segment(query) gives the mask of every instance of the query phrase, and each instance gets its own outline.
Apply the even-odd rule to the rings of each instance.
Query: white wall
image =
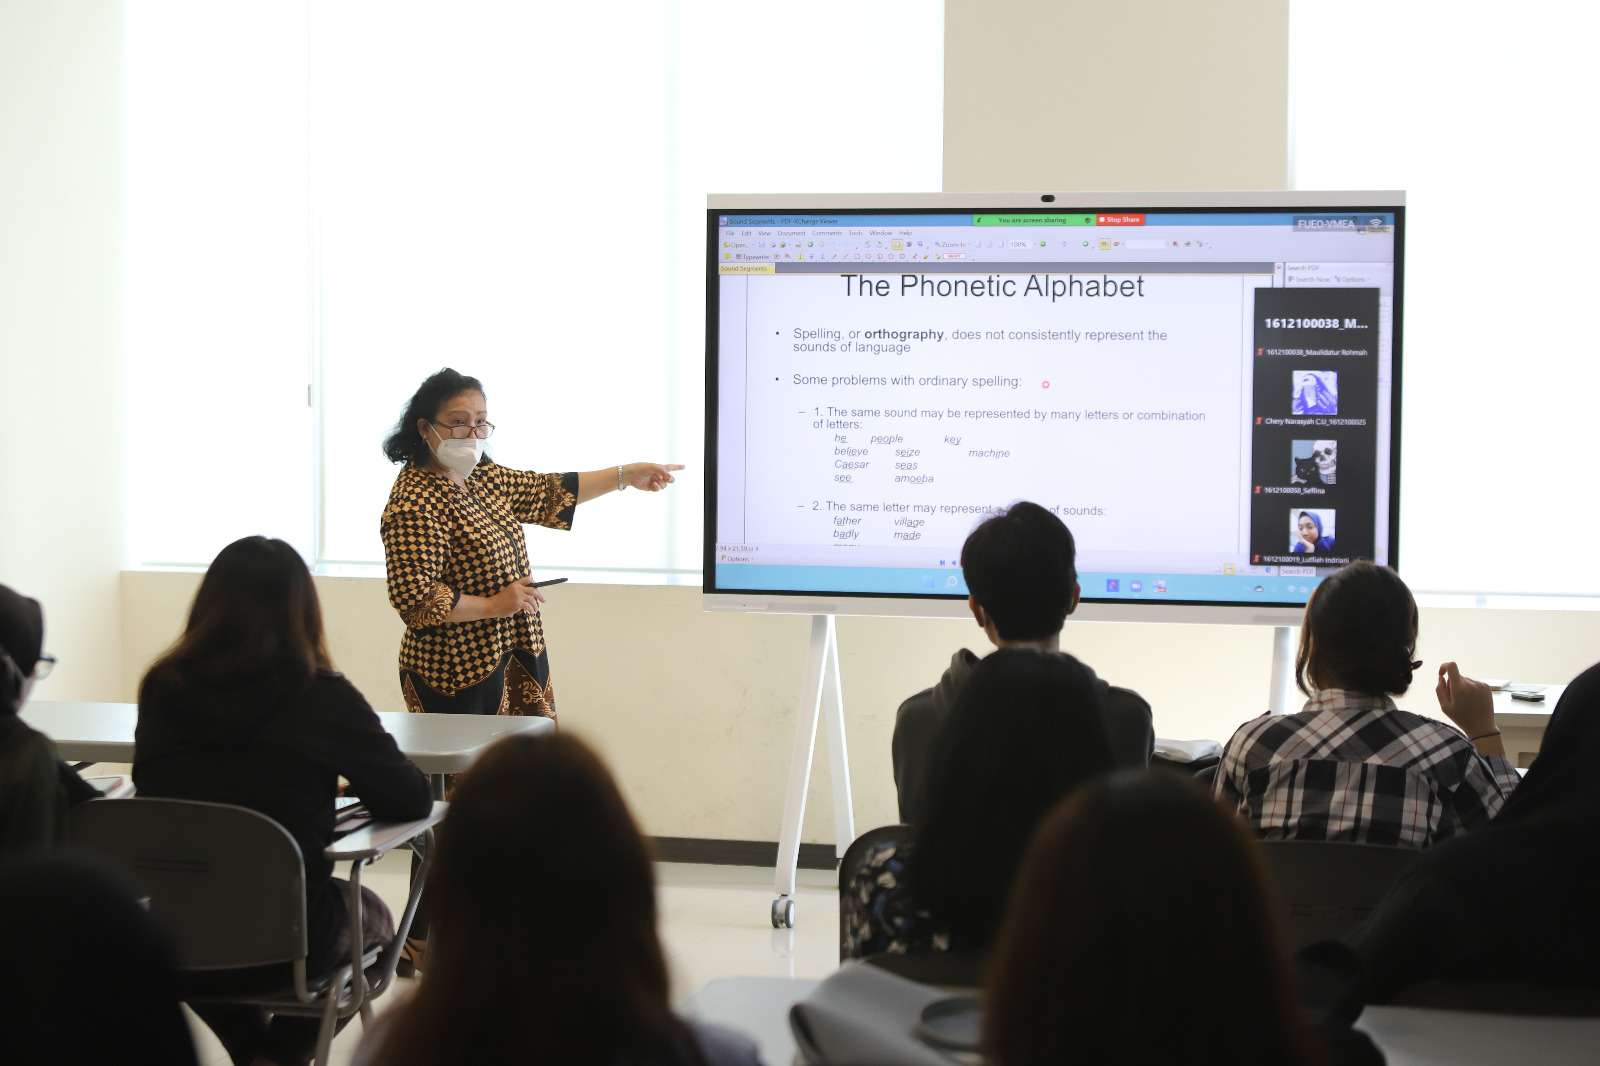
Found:
[[[45,603],[46,649],[60,659],[59,669],[36,692],[44,699],[111,699],[119,689],[121,652],[118,573],[124,563],[122,288],[122,5],[114,0],[8,0],[0,6],[0,431],[0,581]]]
[[[944,188],[948,190],[1285,189],[1288,171],[1288,0],[970,0],[946,0]]]

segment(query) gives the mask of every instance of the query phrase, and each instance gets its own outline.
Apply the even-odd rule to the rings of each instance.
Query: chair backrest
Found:
[[[179,967],[189,970],[220,970],[292,962],[307,955],[305,876],[300,849],[291,835],[273,819],[244,807],[194,801],[156,798],[90,800],[73,811],[71,836],[75,847],[96,853],[119,867],[148,898],[150,910],[172,937]]]
[[[883,844],[904,842],[912,839],[913,831],[909,825],[897,824],[872,829],[857,837],[849,846],[840,861],[839,870],[840,929],[841,961],[849,956],[850,945],[846,938],[846,919],[854,904],[848,892],[864,862],[877,847]]]
[[[1417,851],[1409,848],[1341,842],[1266,840],[1260,842],[1284,907],[1286,930],[1291,952],[1320,941],[1342,939],[1370,915]]]

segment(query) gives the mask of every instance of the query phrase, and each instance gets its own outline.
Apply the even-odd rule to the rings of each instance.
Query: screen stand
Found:
[[[795,923],[795,895],[800,837],[807,798],[819,715],[825,715],[833,794],[836,858],[842,857],[855,837],[843,715],[835,618],[831,615],[814,615],[812,621],[808,656],[799,708],[776,865],[775,887],[777,894],[770,911],[773,928],[793,928]]]
[[[1293,713],[1296,709],[1293,691],[1294,676],[1293,627],[1279,626],[1274,628],[1272,665],[1269,698],[1269,714],[1280,715]]]

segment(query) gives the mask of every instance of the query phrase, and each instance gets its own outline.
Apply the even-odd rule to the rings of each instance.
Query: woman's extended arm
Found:
[[[609,492],[616,491],[621,487],[630,487],[644,491],[659,491],[676,480],[671,473],[685,468],[680,464],[633,463],[578,474],[577,502],[582,503]]]

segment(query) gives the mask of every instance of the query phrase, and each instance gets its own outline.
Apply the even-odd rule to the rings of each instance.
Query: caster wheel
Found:
[[[771,908],[771,923],[774,928],[793,928],[795,923],[795,901],[791,898],[784,897],[773,901]]]

